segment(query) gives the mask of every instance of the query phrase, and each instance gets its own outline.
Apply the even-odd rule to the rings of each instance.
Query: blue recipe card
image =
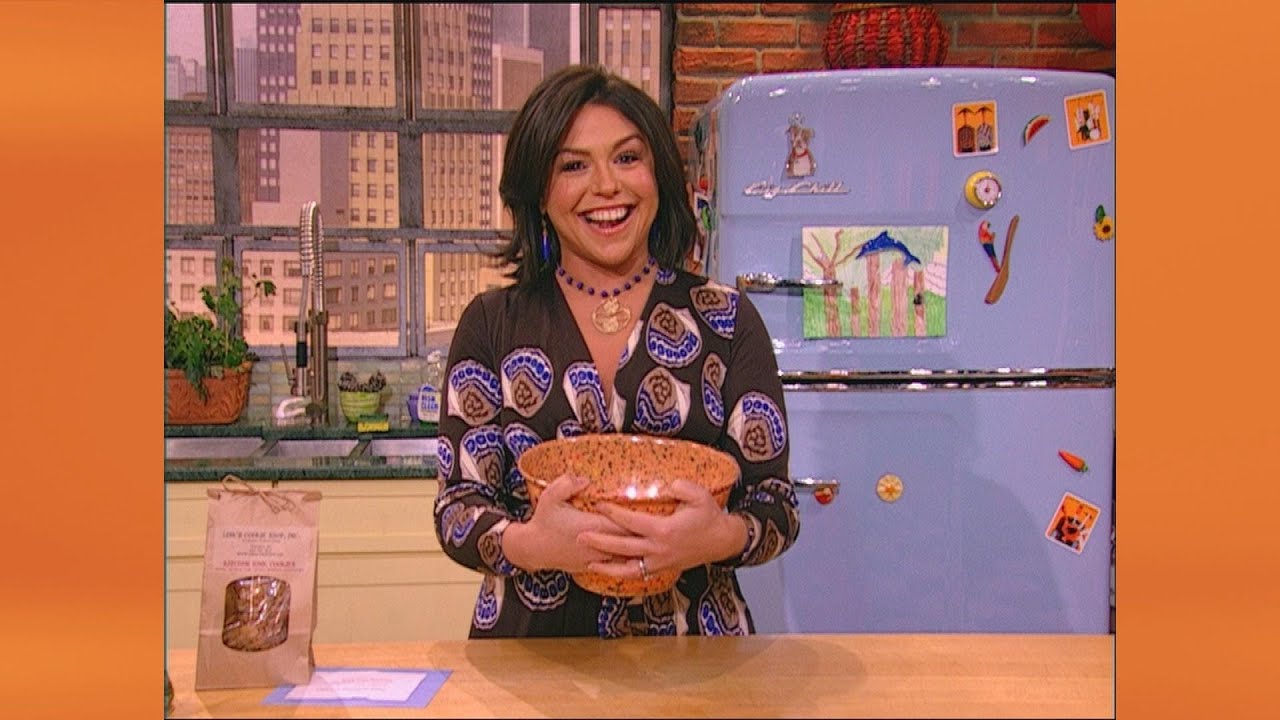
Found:
[[[451,674],[449,670],[346,668],[316,668],[308,685],[281,685],[262,701],[268,705],[311,705],[420,708],[427,705]]]

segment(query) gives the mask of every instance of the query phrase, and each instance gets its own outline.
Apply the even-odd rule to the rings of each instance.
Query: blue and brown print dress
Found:
[[[749,634],[755,630],[733,568],[760,564],[776,558],[796,540],[799,523],[796,498],[788,473],[789,442],[782,391],[769,335],[756,309],[736,290],[683,271],[661,270],[619,361],[612,403],[606,400],[599,373],[558,285],[549,278],[526,289],[502,288],[481,293],[464,311],[451,344],[439,430],[438,457],[442,488],[434,507],[436,531],[443,550],[457,562],[484,574],[472,618],[471,637],[675,635]],[[533,510],[515,460],[528,448],[545,440],[581,434],[614,432],[676,437],[709,444],[730,454],[741,466],[741,479],[730,495],[728,509],[746,519],[750,540],[741,556],[686,570],[670,592],[638,598],[607,598],[582,589],[563,571],[526,572],[510,564],[502,554],[501,534],[510,523],[529,519]]]

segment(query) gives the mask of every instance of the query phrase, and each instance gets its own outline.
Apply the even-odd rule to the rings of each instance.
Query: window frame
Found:
[[[165,100],[165,128],[193,127],[208,128],[212,136],[214,216],[213,224],[165,224],[165,248],[192,246],[214,250],[216,258],[234,257],[239,268],[244,249],[278,249],[291,243],[296,248],[298,227],[241,224],[238,133],[247,129],[377,132],[397,134],[394,173],[398,181],[395,201],[400,227],[372,229],[353,222],[350,227],[325,228],[326,243],[341,249],[395,250],[398,254],[400,341],[397,347],[337,347],[337,357],[385,356],[420,357],[432,351],[425,329],[422,277],[426,252],[493,253],[510,234],[505,230],[433,228],[424,223],[423,179],[424,165],[423,136],[434,133],[505,136],[516,114],[515,110],[434,108],[423,105],[422,38],[412,30],[423,26],[420,5],[392,3],[390,43],[378,39],[377,45],[391,44],[395,106],[385,108],[271,103],[235,98],[235,56],[231,3],[204,3],[205,67],[209,90],[202,100]],[[579,63],[598,62],[598,12],[604,8],[660,9],[660,105],[670,121],[673,112],[671,54],[674,7],[663,3],[579,3]],[[289,348],[254,346],[250,349],[265,358],[289,357]],[[317,42],[328,41],[328,27]],[[375,37],[388,38],[379,26]]]

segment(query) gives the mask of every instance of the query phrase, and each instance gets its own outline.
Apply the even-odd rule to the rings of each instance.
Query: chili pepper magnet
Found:
[[[1065,462],[1074,470],[1078,472],[1088,472],[1088,467],[1083,459],[1071,453],[1064,450],[1059,450],[1058,453],[1061,458]]]
[[[1108,241],[1114,238],[1114,223],[1105,210],[1104,206],[1100,205],[1095,209],[1094,222],[1094,234],[1098,241]]]

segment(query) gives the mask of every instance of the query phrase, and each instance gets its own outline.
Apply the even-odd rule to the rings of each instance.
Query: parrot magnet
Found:
[[[994,304],[1000,299],[1008,282],[1010,269],[1009,264],[1014,236],[1019,222],[1019,215],[1014,215],[1009,224],[1000,261],[997,263],[994,256],[994,245],[995,237],[986,221],[979,225],[979,240],[996,270],[996,277],[984,298],[984,302],[989,305]]]
[[[991,230],[989,220],[982,220],[979,225],[978,230],[978,236],[980,244],[987,255],[995,272],[999,274],[1000,264],[995,250],[994,243],[996,237],[995,233]]]

